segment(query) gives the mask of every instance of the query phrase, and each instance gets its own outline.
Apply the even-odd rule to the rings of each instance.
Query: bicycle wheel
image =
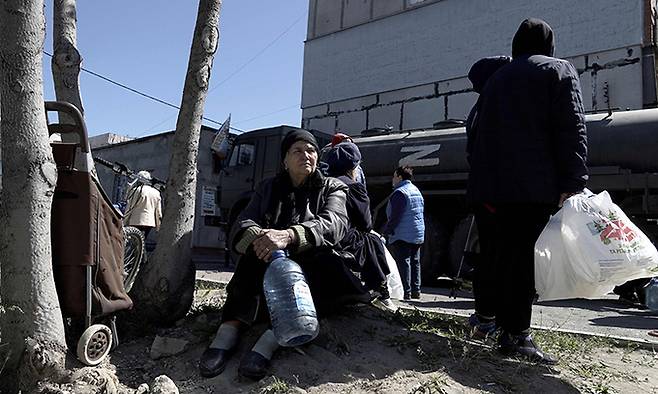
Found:
[[[124,228],[124,287],[127,293],[130,291],[135,281],[145,255],[145,240],[142,231],[132,226],[128,226]]]

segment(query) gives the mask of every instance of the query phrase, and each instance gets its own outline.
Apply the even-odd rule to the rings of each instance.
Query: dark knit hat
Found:
[[[303,141],[308,143],[312,145],[319,154],[319,148],[316,140],[314,136],[309,132],[305,130],[299,129],[290,132],[285,136],[281,144],[281,161],[285,158],[286,154],[292,145],[298,141]]]
[[[345,174],[359,165],[361,158],[361,154],[358,147],[354,143],[347,141],[338,144],[331,148],[325,155],[324,160],[328,167],[327,172],[328,176],[340,176]]]

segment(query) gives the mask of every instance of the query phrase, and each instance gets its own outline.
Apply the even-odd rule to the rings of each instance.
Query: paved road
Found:
[[[533,311],[533,326],[536,327],[588,334],[592,334],[617,338],[654,345],[658,348],[658,338],[647,335],[648,330],[658,329],[658,313],[639,309],[630,305],[617,301],[617,297],[611,295],[602,299],[592,300],[574,300],[545,302],[535,305]],[[468,316],[473,312],[474,304],[471,292],[459,291],[456,298],[449,298],[450,290],[439,288],[422,288],[421,300],[403,301],[396,302],[401,306],[461,316]],[[197,279],[209,280],[226,283],[230,280],[232,273],[227,271],[197,271]]]

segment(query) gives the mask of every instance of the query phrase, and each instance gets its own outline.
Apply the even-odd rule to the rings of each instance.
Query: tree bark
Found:
[[[77,36],[76,29],[77,18],[76,15],[76,0],[54,0],[53,17],[53,44],[54,52],[51,63],[56,100],[69,102],[78,108],[82,114],[84,114],[79,85],[79,77],[81,66],[82,58],[76,47]],[[71,123],[73,122],[65,118],[63,123]],[[68,116],[64,114],[60,116]]]
[[[4,312],[0,316],[3,346],[0,350],[7,358],[0,392],[13,392],[17,384],[25,390],[41,378],[57,372],[63,367],[66,349],[63,324],[52,272],[50,237],[50,209],[57,173],[49,143],[43,101],[42,56],[45,33],[43,1],[33,0],[5,0],[0,7],[0,73],[3,186],[0,196],[0,231],[1,296]],[[16,374],[20,362],[23,366],[18,378]]]
[[[219,18],[222,0],[200,0],[198,12],[184,88],[181,107],[177,121],[167,184],[164,198],[165,202],[164,215],[157,239],[157,247],[151,260],[146,266],[131,295],[135,300],[136,312],[140,319],[147,319],[156,324],[168,324],[183,317],[189,309],[193,301],[195,277],[195,271],[191,258],[191,244],[195,213],[195,199],[197,175],[197,156],[202,118],[214,56],[217,49],[219,38]]]

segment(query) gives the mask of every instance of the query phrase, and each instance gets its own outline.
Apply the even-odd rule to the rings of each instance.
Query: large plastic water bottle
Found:
[[[263,285],[267,304],[272,324],[272,328],[278,343],[282,346],[299,346],[312,340],[317,336],[319,329],[316,311],[308,284],[301,268],[297,263],[287,257],[284,251],[278,250],[273,252],[269,265],[265,273]]]
[[[653,277],[645,289],[645,301],[646,305],[650,310],[654,311],[658,311],[658,277]]]

